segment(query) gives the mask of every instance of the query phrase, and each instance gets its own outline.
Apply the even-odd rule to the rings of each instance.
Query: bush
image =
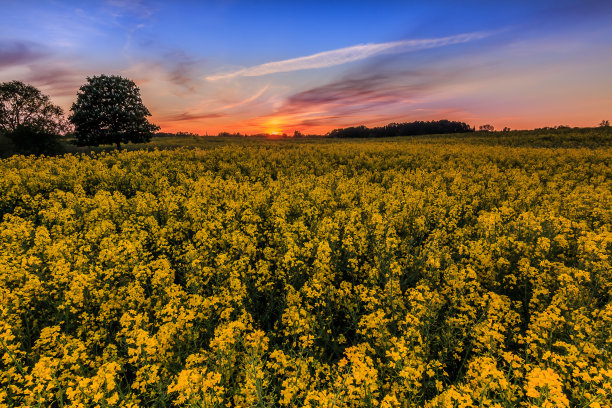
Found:
[[[15,154],[15,148],[11,140],[5,135],[0,133],[0,158],[5,157],[7,157],[13,154]]]
[[[6,134],[6,137],[12,145],[14,153],[26,154],[33,154],[38,155],[42,154],[51,155],[61,153],[65,150],[59,140],[59,136],[54,133],[23,125],[19,125],[15,130]]]

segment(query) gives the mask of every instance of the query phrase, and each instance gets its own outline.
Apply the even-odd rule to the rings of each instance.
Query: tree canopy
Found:
[[[65,132],[68,127],[61,108],[51,102],[49,96],[42,94],[40,90],[31,85],[25,84],[20,81],[12,81],[8,82],[0,83],[0,133],[8,134],[15,131],[20,127],[25,127],[33,131],[54,134],[59,134]]]
[[[418,121],[403,123],[391,123],[385,126],[370,128],[363,126],[334,129],[329,133],[329,137],[348,138],[388,137],[397,136],[422,135],[429,134],[458,133],[472,132],[473,130],[469,125],[463,122],[444,120],[436,121]]]
[[[111,76],[101,75],[87,78],[87,83],[81,87],[77,95],[77,100],[71,107],[72,114],[69,118],[75,128],[75,135],[77,144],[83,146],[97,146],[103,144],[115,144],[121,150],[121,143],[139,143],[148,142],[159,127],[149,122],[147,117],[152,115],[142,102],[139,89],[132,80],[118,76]]]

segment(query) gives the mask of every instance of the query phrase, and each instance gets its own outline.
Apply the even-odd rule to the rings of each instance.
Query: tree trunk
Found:
[[[118,151],[121,151],[121,143],[122,142],[118,141],[116,143]]]

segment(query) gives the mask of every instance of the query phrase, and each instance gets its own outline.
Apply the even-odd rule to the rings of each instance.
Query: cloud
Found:
[[[25,81],[43,89],[46,92],[54,96],[76,96],[78,89],[85,81],[85,76],[82,72],[70,67],[65,63],[60,63],[51,61],[44,64],[35,64],[29,65],[29,72],[24,78]]]
[[[196,90],[201,81],[196,73],[202,61],[196,59],[181,49],[176,48],[163,52],[162,57],[158,62],[152,62],[166,71],[167,80],[172,84],[187,91],[192,92]],[[159,47],[163,49],[160,45]]]
[[[124,14],[131,14],[140,18],[146,19],[152,16],[156,12],[146,1],[138,0],[107,0],[105,3],[113,9],[113,14],[118,17],[122,16]]]
[[[468,33],[445,37],[428,39],[405,40],[383,43],[357,45],[296,58],[271,62],[227,73],[219,74],[205,77],[208,81],[213,81],[243,76],[249,77],[260,76],[276,73],[330,67],[364,59],[378,55],[403,53],[416,50],[439,47],[467,42],[487,37],[489,33]]]
[[[169,69],[168,74],[170,82],[174,84],[185,88],[191,91],[195,89],[196,85],[192,73],[193,68],[196,62],[189,60],[184,60],[180,61],[176,61]]]
[[[281,105],[271,114],[259,117],[253,120],[253,125],[265,123],[272,118],[279,120],[286,128],[325,133],[331,127],[343,127],[363,124],[374,126],[396,121],[424,120],[448,118],[453,119],[462,119],[467,112],[459,112],[437,102],[432,103],[432,95],[437,95],[433,99],[439,98],[441,90],[464,81],[465,75],[474,66],[457,64],[437,64],[433,67],[430,61],[415,61],[411,70],[405,70],[405,59],[398,56],[388,56],[384,63],[369,64],[353,71],[334,81],[289,95]]]
[[[354,72],[333,82],[296,93],[288,97],[275,114],[301,117],[338,116],[360,115],[380,109],[391,110],[399,106],[405,107],[411,104],[419,96],[447,81],[448,73],[425,69],[408,71],[390,71],[380,70],[374,74],[367,70]]]
[[[282,108],[283,112],[298,112],[305,109],[310,110],[327,109],[331,106],[346,107],[357,105],[371,105],[388,104],[396,101],[409,99],[413,94],[421,88],[423,84],[393,84],[391,80],[392,76],[381,73],[362,76],[350,76],[337,81],[297,93],[289,97]]]
[[[40,46],[34,43],[25,41],[14,41],[0,40],[0,68],[28,64],[40,59],[47,55]]]
[[[240,106],[246,105],[252,102],[253,102],[262,96],[269,87],[269,85],[266,85],[261,89],[253,95],[245,99],[238,102],[232,103],[221,107],[220,110],[226,110],[234,108]]]
[[[175,114],[165,116],[161,118],[162,121],[167,122],[195,121],[196,120],[209,119],[218,118],[226,116],[225,114],[221,113],[192,113],[185,112],[181,113]]]
[[[200,122],[204,121],[225,118],[232,117],[227,113],[223,112],[234,108],[247,106],[254,102],[264,94],[270,86],[266,85],[258,91],[244,99],[222,106],[211,106],[210,102],[201,101],[201,103],[194,105],[186,106],[184,111],[165,115],[158,118],[162,126],[174,129],[178,126],[179,128],[190,122]]]
[[[191,95],[197,92],[202,82],[198,77],[197,71],[201,62],[190,57],[182,51],[171,51],[163,54],[161,59],[143,59],[122,70],[121,73],[133,79],[138,85],[147,83],[151,87],[163,88],[163,93],[169,93],[176,96],[186,96]]]
[[[43,46],[33,42],[21,40],[0,40],[0,81],[2,78],[19,80],[40,88],[45,93],[55,97],[74,96],[85,77],[74,67],[75,61],[60,61],[52,55],[51,51]]]

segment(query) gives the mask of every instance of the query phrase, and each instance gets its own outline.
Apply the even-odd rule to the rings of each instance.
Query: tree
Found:
[[[493,126],[489,124],[484,124],[486,125],[481,125],[479,128],[480,131],[494,131],[494,127]]]
[[[3,156],[15,153],[30,154],[49,154],[58,153],[63,150],[58,135],[68,130],[68,124],[63,115],[63,110],[51,102],[49,96],[43,94],[35,87],[18,81],[0,83],[0,136]]]
[[[34,86],[25,84],[20,81],[5,82],[0,84],[0,133],[8,134],[15,131],[21,126],[25,127],[35,132],[40,132],[48,134],[60,134],[66,131],[68,127],[61,108],[51,103],[49,96],[43,94]]]
[[[600,124],[598,125],[601,127],[609,127],[610,125],[609,120],[602,120]]]
[[[405,136],[431,134],[438,134],[461,133],[471,132],[474,130],[468,124],[456,121],[443,120],[433,121],[418,121],[402,123],[390,123],[384,126],[380,127],[369,128],[364,125],[353,127],[334,129],[326,135],[334,138],[360,138]]]
[[[81,87],[77,95],[77,100],[71,107],[72,114],[69,118],[75,127],[75,133],[77,145],[84,146],[97,146],[101,144],[116,144],[117,148],[121,150],[121,143],[141,143],[150,141],[154,132],[161,128],[149,122],[146,116],[152,116],[142,102],[139,89],[133,81],[119,76],[110,76],[102,75],[87,78],[87,83]]]

